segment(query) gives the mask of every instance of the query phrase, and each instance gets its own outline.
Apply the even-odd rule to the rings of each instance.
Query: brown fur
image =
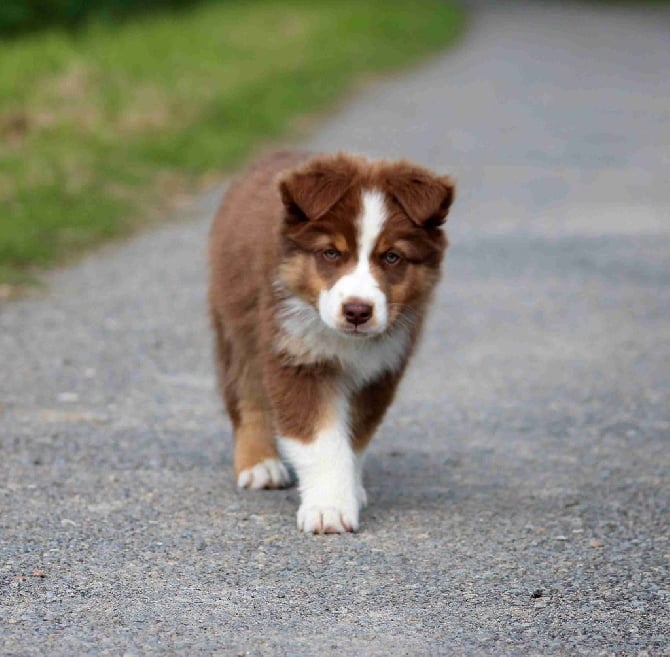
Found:
[[[315,307],[321,290],[326,289],[355,266],[357,233],[353,221],[361,211],[361,190],[374,188],[384,191],[389,218],[374,253],[373,272],[389,302],[390,332],[400,316],[413,319],[410,346],[399,367],[351,394],[352,444],[356,450],[365,448],[392,399],[418,334],[429,297],[440,275],[440,264],[448,241],[439,226],[444,221],[453,196],[453,182],[407,162],[372,162],[347,155],[317,156],[301,152],[279,152],[261,160],[229,187],[212,227],[209,248],[210,277],[209,306],[215,340],[218,383],[235,431],[235,473],[277,455],[274,436],[278,434],[304,441],[313,440],[315,429],[332,410],[332,399],[342,373],[338,360],[315,360],[281,332],[277,316],[282,294],[294,295]],[[381,258],[391,247],[404,257],[398,264],[389,265]],[[342,256],[333,263],[319,254],[333,246]],[[285,289],[279,293],[274,285],[279,277]]]

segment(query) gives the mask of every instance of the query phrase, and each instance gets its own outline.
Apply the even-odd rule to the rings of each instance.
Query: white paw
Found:
[[[353,532],[359,528],[359,512],[355,506],[344,508],[340,506],[311,505],[303,503],[298,510],[297,519],[298,528],[305,533],[322,534]]]
[[[239,488],[252,489],[271,489],[282,488],[288,486],[292,480],[288,470],[284,464],[278,459],[272,458],[263,461],[250,468],[241,471],[237,480],[237,485]]]

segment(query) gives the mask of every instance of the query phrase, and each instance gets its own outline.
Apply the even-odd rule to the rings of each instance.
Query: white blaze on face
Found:
[[[376,190],[363,192],[362,201],[363,211],[357,222],[358,232],[358,251],[356,255],[357,262],[354,270],[343,276],[329,289],[321,292],[319,299],[319,313],[323,321],[332,328],[337,329],[352,328],[347,323],[342,311],[343,304],[353,300],[370,304],[373,308],[373,316],[369,321],[357,328],[358,332],[372,335],[381,333],[386,329],[388,315],[386,298],[372,272],[370,264],[370,257],[381,232],[387,219],[387,212],[383,193]]]

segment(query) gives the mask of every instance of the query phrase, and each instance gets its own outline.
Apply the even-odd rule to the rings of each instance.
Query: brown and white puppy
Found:
[[[297,473],[301,500],[297,518],[299,529],[311,533],[355,531],[359,525],[359,511],[367,502],[362,480],[363,453],[392,399],[420,331],[426,308],[438,279],[447,240],[442,228],[454,194],[453,180],[407,162],[372,161],[343,154],[323,155],[282,151],[260,161],[229,187],[213,225],[210,238],[210,315],[215,334],[218,380],[235,432],[234,463],[238,486],[245,488],[279,488],[292,481],[277,448]]]

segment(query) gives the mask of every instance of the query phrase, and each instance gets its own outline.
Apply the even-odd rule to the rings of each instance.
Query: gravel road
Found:
[[[439,296],[420,352],[371,451],[366,483],[371,500],[358,535],[308,537],[295,529],[296,491],[240,493],[232,485],[230,431],[215,394],[204,305],[204,242],[219,190],[195,202],[182,219],[121,245],[113,245],[50,277],[47,295],[0,305],[0,655],[385,655],[669,655],[668,476],[670,461],[670,12],[662,6],[510,2],[473,4],[470,30],[459,47],[393,79],[382,81],[340,108],[302,146],[408,157],[458,176],[459,196],[448,224],[452,243]]]

